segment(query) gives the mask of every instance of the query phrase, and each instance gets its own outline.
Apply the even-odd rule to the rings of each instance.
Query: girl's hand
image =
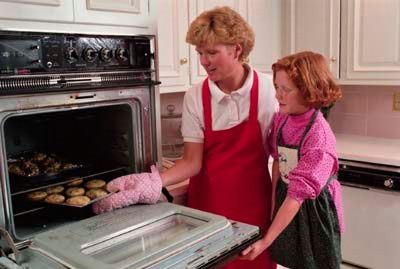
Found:
[[[247,260],[253,260],[259,255],[267,248],[269,247],[271,243],[267,243],[269,242],[264,239],[262,239],[257,241],[242,251],[240,259]]]

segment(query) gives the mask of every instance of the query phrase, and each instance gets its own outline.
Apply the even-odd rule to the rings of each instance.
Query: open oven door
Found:
[[[241,223],[231,222],[224,217],[169,203],[160,203],[153,205],[137,205],[117,210],[67,225],[39,234],[32,239],[32,244],[24,251],[28,253],[33,252],[47,257],[68,268],[94,268],[98,269],[137,268],[210,268],[228,261],[234,258],[246,247],[260,237],[260,231],[258,227]],[[33,260],[29,260],[32,255],[22,255],[22,264],[32,264]]]

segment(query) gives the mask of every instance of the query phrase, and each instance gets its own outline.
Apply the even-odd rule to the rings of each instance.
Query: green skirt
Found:
[[[295,269],[339,269],[341,261],[341,240],[340,231],[336,209],[334,202],[326,185],[318,197],[314,200],[309,199],[304,201],[299,211],[295,217],[282,233],[278,236],[269,249],[269,253],[274,261],[288,268]],[[287,184],[279,179],[276,192],[276,201],[274,213],[275,215],[287,196]]]

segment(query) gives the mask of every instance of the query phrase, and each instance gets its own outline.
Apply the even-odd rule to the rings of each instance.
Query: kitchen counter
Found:
[[[374,137],[363,136],[344,134],[340,134],[335,134],[337,142],[337,150],[339,158],[343,159],[359,161],[364,162],[375,163],[387,165],[400,166],[400,139],[393,139]]]

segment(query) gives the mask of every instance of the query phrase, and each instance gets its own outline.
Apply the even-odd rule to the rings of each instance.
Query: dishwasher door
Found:
[[[355,268],[394,269],[399,269],[400,239],[400,235],[399,231],[400,223],[400,193],[374,189],[363,187],[350,186],[344,184],[342,187],[343,195],[344,217],[346,229],[342,239],[342,252],[343,262],[359,266]]]

